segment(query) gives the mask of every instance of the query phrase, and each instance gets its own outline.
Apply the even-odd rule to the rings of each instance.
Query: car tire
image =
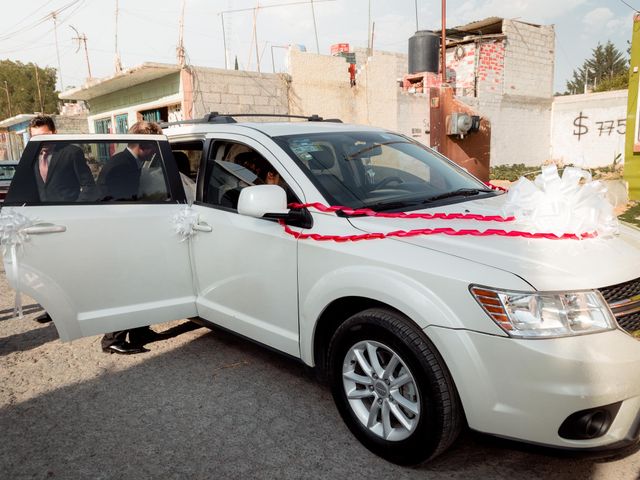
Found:
[[[394,463],[405,465],[413,465],[433,458],[447,449],[456,439],[463,425],[463,411],[452,379],[442,359],[429,339],[405,317],[393,311],[375,308],[363,311],[352,316],[337,329],[329,345],[329,380],[334,400],[341,415],[351,432],[372,452]]]

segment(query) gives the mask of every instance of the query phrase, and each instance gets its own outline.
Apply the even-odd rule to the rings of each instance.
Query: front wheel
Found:
[[[371,451],[388,460],[400,464],[416,464],[436,456],[450,446],[456,438],[462,426],[462,410],[450,375],[434,346],[408,320],[394,312],[381,309],[370,309],[354,315],[339,327],[332,338],[329,348],[329,378],[333,396],[340,413],[352,433]]]

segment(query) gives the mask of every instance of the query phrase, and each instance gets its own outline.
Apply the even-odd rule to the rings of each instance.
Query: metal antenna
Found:
[[[70,28],[76,33],[76,37],[71,38],[79,42],[78,43],[75,53],[76,53],[80,50],[81,44],[83,44],[88,71],[88,78],[92,80],[92,75],[88,53],[87,42],[87,38],[84,33],[81,35],[76,28],[71,25],[70,24]]]

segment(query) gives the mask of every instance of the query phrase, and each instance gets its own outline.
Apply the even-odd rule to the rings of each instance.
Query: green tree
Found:
[[[629,66],[628,61],[620,51],[615,46],[610,40],[604,46],[600,43],[593,49],[591,58],[584,61],[581,67],[573,71],[572,79],[568,81],[566,85],[567,93],[572,94],[584,93],[586,80],[587,88],[596,91],[602,91],[622,88],[626,87]]]
[[[8,60],[0,60],[0,118],[6,118],[23,113],[43,112],[52,114],[57,112],[58,98],[58,93],[55,89],[56,79],[56,70],[50,67],[42,68],[32,63],[25,64],[18,61],[15,61]]]

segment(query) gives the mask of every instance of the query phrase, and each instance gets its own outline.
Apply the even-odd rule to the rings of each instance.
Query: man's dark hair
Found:
[[[46,126],[51,132],[55,132],[56,130],[55,124],[51,116],[45,115],[38,115],[31,119],[29,123],[29,128]]]

